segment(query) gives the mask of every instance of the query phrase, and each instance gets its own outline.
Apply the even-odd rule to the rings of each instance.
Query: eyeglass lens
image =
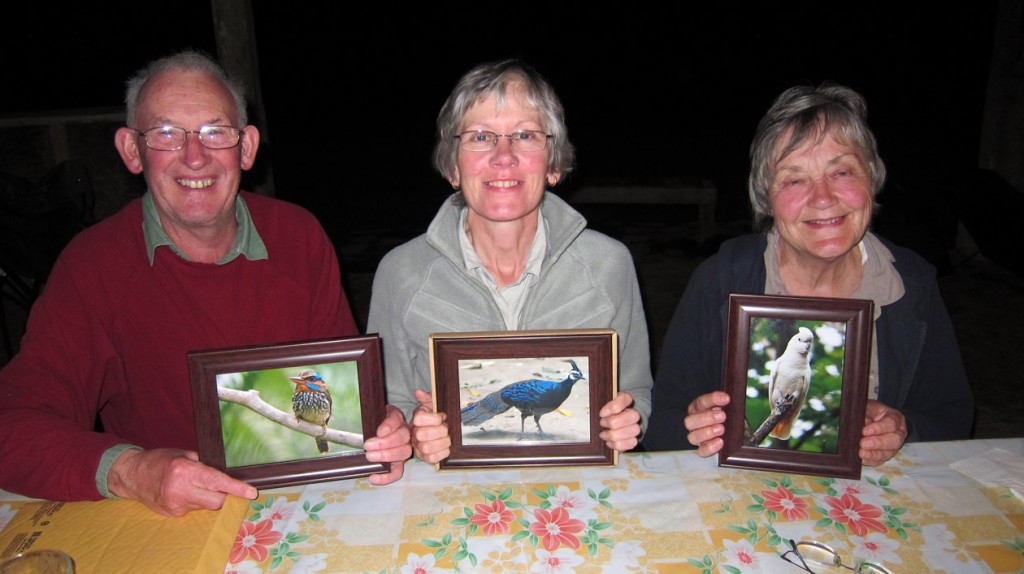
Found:
[[[141,132],[148,146],[155,150],[168,151],[175,151],[182,148],[185,144],[188,134],[193,133],[197,134],[199,142],[204,146],[211,149],[224,149],[234,147],[240,139],[240,130],[230,126],[204,126],[197,130],[186,130],[182,128],[171,126],[162,126]]]
[[[895,574],[880,565],[868,562],[861,562],[852,567],[844,563],[839,555],[832,549],[824,545],[801,542],[796,545],[796,550],[809,566],[825,569],[819,573],[816,569],[814,574],[824,574],[838,571],[838,568],[855,571],[859,574]]]
[[[545,148],[549,136],[545,132],[534,130],[520,130],[507,134],[499,134],[485,130],[466,131],[456,137],[461,140],[461,148],[471,151],[488,151],[496,147],[500,138],[508,138],[509,144],[523,151],[538,151]]]

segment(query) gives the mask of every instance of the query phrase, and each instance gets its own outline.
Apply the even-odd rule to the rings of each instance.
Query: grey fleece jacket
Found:
[[[502,315],[485,285],[465,268],[457,233],[460,210],[449,198],[442,206],[425,233],[390,251],[381,261],[374,277],[367,331],[381,335],[388,399],[410,419],[416,404],[414,389],[431,390],[429,335],[437,332],[507,331]],[[585,227],[585,219],[555,194],[546,192],[540,209],[548,225],[548,246],[537,283],[527,296],[519,326],[521,330],[611,328],[617,332],[619,347],[619,390],[631,393],[645,429],[651,409],[652,378],[647,326],[632,256],[623,243]]]

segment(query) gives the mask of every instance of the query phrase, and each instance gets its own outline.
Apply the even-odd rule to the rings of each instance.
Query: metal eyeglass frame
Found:
[[[229,149],[237,146],[241,140],[244,130],[230,125],[206,125],[202,126],[197,130],[188,130],[175,126],[168,126],[164,125],[151,128],[144,130],[128,127],[144,138],[147,148],[157,151],[177,151],[181,149],[186,145],[189,134],[196,134],[199,142],[203,147],[216,150]],[[184,134],[178,147],[170,148],[153,147],[148,134],[160,131],[167,131],[169,130]],[[235,135],[234,142],[230,145],[218,147],[210,146],[204,138],[212,129],[217,129],[229,131]]]
[[[452,137],[453,139],[460,140],[460,148],[468,151],[479,152],[489,151],[496,148],[500,138],[508,138],[510,147],[515,147],[522,150],[521,145],[522,140],[517,137],[523,134],[530,134],[537,135],[537,139],[544,143],[536,149],[527,149],[522,151],[538,151],[546,149],[548,140],[554,139],[553,136],[540,130],[516,130],[509,134],[501,134],[488,130],[468,130]],[[465,147],[473,142],[465,141],[464,137],[471,134],[476,135],[484,134],[488,135],[492,143],[490,147],[485,149],[472,149]],[[545,136],[540,140],[540,135]]]
[[[782,559],[802,569],[811,574],[819,574],[809,566],[806,558],[800,552],[798,547],[802,546],[814,548],[821,552],[831,555],[832,559],[831,564],[812,561],[811,565],[826,567],[840,567],[861,574],[896,574],[893,571],[877,563],[866,561],[858,562],[853,566],[843,563],[839,553],[829,545],[813,540],[802,540],[796,543],[791,538],[788,542],[792,548],[780,555]],[[786,555],[793,554],[799,559],[799,563],[792,560]]]

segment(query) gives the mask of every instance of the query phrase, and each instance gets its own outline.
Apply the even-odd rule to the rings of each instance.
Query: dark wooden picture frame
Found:
[[[192,351],[188,355],[200,461],[259,488],[270,488],[356,477],[388,471],[390,465],[367,461],[362,445],[365,439],[374,436],[385,415],[386,402],[384,389],[380,339],[375,334],[273,345]],[[331,416],[324,427],[297,418],[291,399],[301,388],[296,380],[302,377],[320,376],[332,399]],[[322,393],[311,392],[303,396],[323,397]]]
[[[599,439],[599,409],[617,394],[617,333],[610,329],[435,333],[430,336],[433,399],[435,412],[446,412],[452,444],[450,456],[436,465],[438,470],[501,467],[578,466],[613,466],[617,464],[617,452]],[[553,392],[544,394],[539,410],[528,413],[502,402],[504,410],[479,423],[472,410],[464,411],[471,403],[489,396],[498,404],[500,390],[512,384],[539,379]],[[519,395],[522,400],[533,400],[542,395],[524,392]],[[569,397],[555,396],[556,383],[562,390],[569,389]],[[463,425],[464,417],[473,417],[473,426]]]
[[[858,453],[867,400],[873,312],[872,300],[733,294],[729,300],[724,390],[730,395],[723,446],[718,459],[719,466],[834,477],[860,479],[862,468]]]

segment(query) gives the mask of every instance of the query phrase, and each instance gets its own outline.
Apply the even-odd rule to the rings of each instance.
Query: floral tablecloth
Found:
[[[409,462],[404,479],[386,487],[373,487],[365,478],[265,491],[250,507],[236,539],[225,572],[252,573],[340,572],[422,574],[437,572],[626,573],[738,573],[800,571],[780,558],[791,540],[814,540],[832,545],[847,564],[866,559],[900,573],[1024,573],[1024,502],[1013,488],[982,483],[951,468],[949,464],[995,449],[1024,456],[1024,438],[907,445],[897,458],[878,468],[865,468],[859,481],[717,467],[717,458],[702,459],[692,452],[622,454],[617,467],[586,467],[441,471],[421,461]]]

